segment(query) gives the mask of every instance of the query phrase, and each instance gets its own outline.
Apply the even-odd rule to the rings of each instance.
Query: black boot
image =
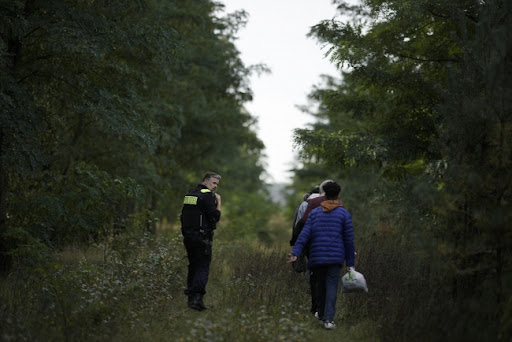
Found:
[[[206,310],[208,309],[205,305],[203,301],[203,295],[198,295],[197,297],[197,301],[198,305],[203,309],[201,310]]]
[[[206,309],[207,309],[202,300],[203,296],[200,294],[191,294],[190,296],[189,294],[188,305],[189,307],[195,310],[202,311]]]

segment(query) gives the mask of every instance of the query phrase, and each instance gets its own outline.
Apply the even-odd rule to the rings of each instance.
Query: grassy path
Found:
[[[309,312],[310,298],[303,275],[295,273],[285,261],[286,247],[273,250],[260,247],[235,246],[219,242],[214,249],[214,255],[205,303],[210,309],[201,313],[188,308],[183,290],[185,284],[187,263],[180,237],[149,239],[135,243],[128,241],[129,254],[113,253],[104,261],[101,256],[70,252],[42,267],[13,274],[0,281],[0,325],[2,329],[1,340],[60,341],[195,341],[253,342],[290,341],[379,341],[376,325],[363,317],[360,312],[348,314],[347,309],[357,303],[359,297],[339,295],[336,318],[337,329],[327,332]]]
[[[309,313],[310,297],[307,291],[307,284],[302,274],[295,273],[285,261],[285,251],[254,251],[250,252],[238,250],[226,251],[226,248],[221,248],[214,257],[210,279],[207,289],[208,293],[205,297],[205,302],[210,310],[199,312],[186,308],[186,298],[183,294],[176,303],[181,306],[180,315],[176,315],[170,322],[175,338],[179,341],[310,341],[378,341],[375,323],[350,317],[343,308],[344,294],[338,297],[336,321],[337,328],[331,331],[325,330],[320,322]]]

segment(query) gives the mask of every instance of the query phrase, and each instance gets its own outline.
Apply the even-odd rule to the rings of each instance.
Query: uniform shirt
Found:
[[[202,184],[198,184],[196,188],[190,190],[184,198],[182,211],[180,218],[182,229],[186,230],[190,229],[195,230],[204,229],[202,230],[212,231],[216,228],[216,224],[220,219],[221,213],[217,208],[217,203],[215,195],[207,187]]]

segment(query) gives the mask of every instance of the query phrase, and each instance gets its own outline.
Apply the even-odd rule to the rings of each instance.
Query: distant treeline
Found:
[[[341,79],[329,79],[311,92],[310,98],[320,106],[312,113],[317,119],[311,129],[297,129],[295,136],[306,166],[296,171],[295,186],[306,190],[328,177],[340,180],[343,188],[341,197],[353,215],[359,248],[364,250],[369,282],[373,282],[375,310],[370,310],[389,330],[398,326],[392,323],[402,322],[400,332],[382,331],[391,341],[399,335],[405,340],[445,341],[468,340],[481,341],[510,340],[512,333],[512,13],[511,1],[434,1],[422,0],[368,1],[353,6],[344,1],[334,1],[341,16],[320,23],[311,29],[310,35],[329,47],[328,56],[342,70]]]
[[[247,81],[251,72],[265,70],[262,66],[245,67],[233,42],[236,32],[246,21],[246,13],[242,11],[227,15],[222,12],[222,5],[208,0],[189,1],[171,0],[70,1],[66,0],[27,1],[0,1],[0,242],[1,270],[8,270],[13,261],[28,262],[43,256],[45,250],[57,250],[63,246],[105,241],[122,230],[154,231],[157,220],[175,224],[184,192],[200,181],[204,172],[211,170],[225,176],[219,191],[232,203],[237,203],[235,220],[226,223],[225,232],[236,234],[250,234],[263,225],[268,216],[257,212],[266,210],[261,177],[264,171],[260,158],[264,147],[253,129],[255,120],[242,106],[253,97]],[[241,228],[238,219],[244,220],[244,215],[252,215]]]

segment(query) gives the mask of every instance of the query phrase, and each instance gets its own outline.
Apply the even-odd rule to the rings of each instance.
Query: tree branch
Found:
[[[458,59],[452,58],[453,59],[448,58],[434,59],[430,59],[414,57],[401,54],[397,54],[397,56],[403,58],[417,61],[424,62],[458,62]]]

